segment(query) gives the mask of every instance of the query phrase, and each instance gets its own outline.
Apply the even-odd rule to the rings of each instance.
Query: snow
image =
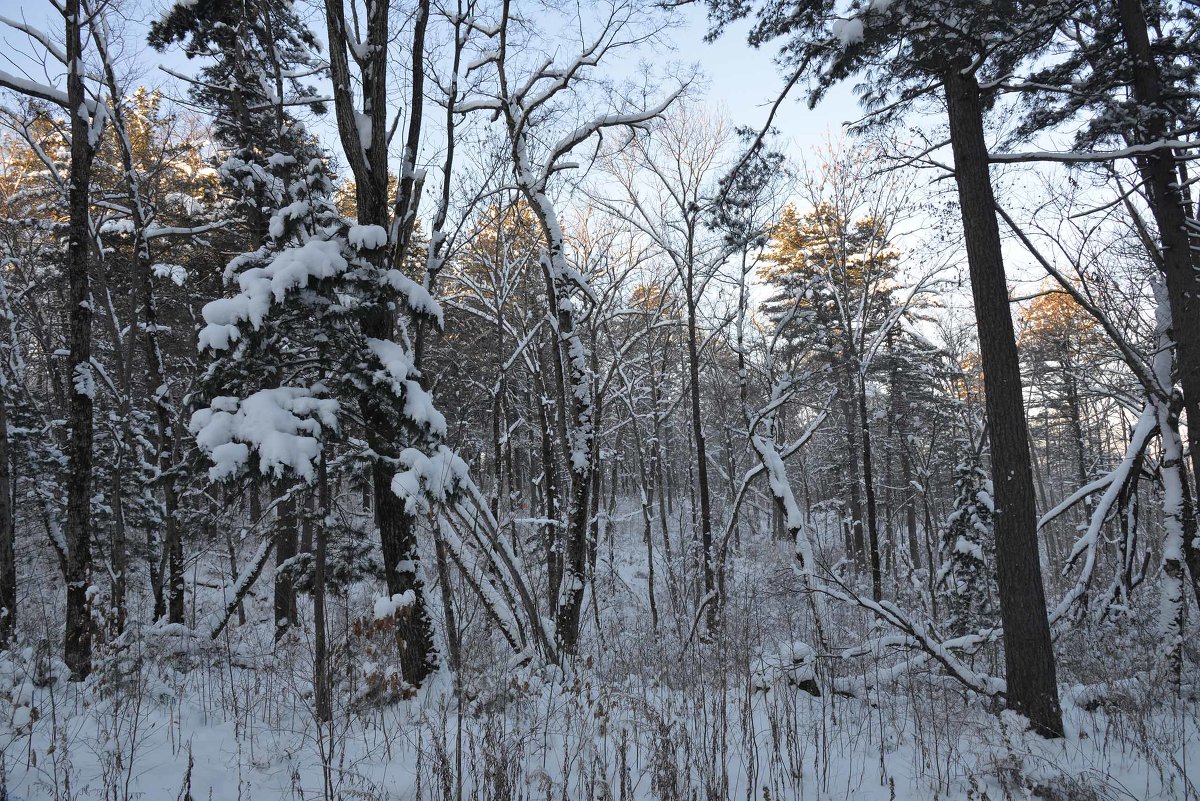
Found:
[[[416,602],[416,595],[411,589],[402,593],[389,596],[384,596],[377,598],[374,604],[374,619],[378,621],[393,618],[400,612],[407,610],[414,606]]]
[[[831,34],[844,47],[861,42],[864,36],[864,22],[856,17],[851,19],[839,19],[834,21],[831,27]]]
[[[414,368],[408,351],[396,343],[388,340],[369,338],[365,341],[369,350],[382,365],[385,374],[391,378],[402,382],[412,374]]]
[[[74,390],[77,394],[86,396],[94,399],[96,394],[95,373],[93,367],[90,363],[80,363],[75,365],[72,372],[72,381]]]
[[[443,313],[440,306],[424,287],[406,276],[398,270],[392,269],[387,272],[386,278],[392,288],[398,291],[404,296],[407,306],[415,312],[432,317],[436,320],[440,327],[443,323]]]
[[[294,220],[302,220],[311,213],[311,205],[306,201],[295,201],[277,211],[271,218],[269,224],[269,234],[276,239],[280,239],[284,237],[289,227],[288,223]]]
[[[984,563],[984,553],[982,547],[976,542],[970,540],[963,536],[959,536],[956,540],[953,547],[954,552],[967,556],[981,563]]]
[[[183,286],[188,276],[188,270],[181,265],[175,264],[158,263],[153,265],[151,269],[155,277],[162,279],[169,279],[178,286]]]
[[[354,116],[360,145],[364,151],[370,149],[373,129],[373,122],[369,114],[355,111]]]
[[[415,448],[406,448],[400,454],[399,463],[406,468],[394,476],[391,485],[392,491],[403,500],[409,513],[414,513],[420,509],[428,509],[430,501],[445,503],[456,492],[466,479],[468,471],[466,463],[449,448],[443,445],[437,448],[432,455],[428,455]]]
[[[206,323],[199,335],[199,349],[226,350],[240,337],[238,326],[247,322],[257,329],[261,327],[273,303],[282,301],[286,293],[294,289],[308,286],[311,281],[332,278],[344,272],[348,266],[338,242],[313,238],[300,246],[282,250],[264,267],[252,267],[238,275],[237,280],[241,291],[233,297],[214,300],[204,306],[202,314]]]
[[[382,226],[376,225],[356,225],[351,226],[348,231],[348,240],[351,246],[357,250],[372,250],[380,248],[387,244],[388,238],[386,230]]]
[[[333,399],[315,397],[310,389],[297,387],[281,387],[257,391],[245,399],[226,396],[215,398],[208,408],[197,410],[192,416],[189,429],[195,436],[197,444],[209,457],[213,464],[209,471],[210,480],[221,481],[238,475],[246,469],[252,455],[257,457],[260,473],[279,479],[289,474],[310,482],[315,479],[315,463],[322,451],[322,438],[339,427],[339,403]]]

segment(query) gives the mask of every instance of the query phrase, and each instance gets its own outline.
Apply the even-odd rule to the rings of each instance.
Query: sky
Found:
[[[678,51],[660,58],[698,64],[706,80],[705,102],[725,111],[735,125],[762,126],[783,83],[770,50],[755,50],[745,42],[746,24],[736,25],[714,43],[704,42],[707,25],[705,4],[693,3],[678,10],[684,24],[670,32]],[[797,154],[821,143],[828,135],[836,136],[843,123],[858,117],[856,104],[847,87],[836,87],[813,112],[808,110],[798,93],[782,105],[776,117],[776,126]],[[175,82],[157,68],[162,64],[185,73],[195,69],[176,49],[160,54],[143,43],[148,24],[170,4],[165,0],[134,0],[122,4],[126,16],[125,47],[140,84],[169,85]],[[0,25],[0,69],[48,83],[46,73],[31,55],[39,49],[21,33]],[[18,6],[14,0],[0,0],[0,15],[22,20],[60,37],[61,20],[44,0]]]
[[[746,41],[747,24],[737,25],[713,43],[703,41],[707,28],[704,5],[684,6],[685,26],[674,32],[681,60],[698,62],[709,81],[707,101],[725,110],[735,124],[759,128],[766,121],[771,105],[783,87],[783,79],[773,59],[773,49],[753,49]],[[827,137],[838,136],[844,123],[855,120],[860,116],[857,104],[847,84],[832,89],[815,110],[809,110],[798,87],[781,106],[775,118],[775,126],[791,145],[789,151],[795,155],[802,154],[823,143]]]
[[[721,112],[734,125],[757,129],[764,125],[772,105],[785,83],[773,58],[774,44],[756,50],[746,42],[747,22],[732,26],[713,43],[703,40],[708,29],[705,4],[697,2],[677,8],[680,24],[667,32],[675,47],[674,52],[660,47],[634,55],[617,52],[627,60],[611,64],[608,71],[614,77],[638,71],[640,59],[648,59],[656,70],[675,64],[698,66],[704,93],[696,100]],[[775,144],[797,162],[830,139],[838,139],[843,125],[861,115],[848,83],[831,89],[815,109],[808,109],[799,85],[781,105],[773,123],[783,139]],[[160,54],[144,43],[149,24],[168,8],[171,0],[125,0],[118,5],[124,18],[121,55],[131,74],[129,83],[162,87],[169,97],[184,95],[183,85],[159,68],[163,65],[182,74],[193,73],[201,65],[187,60],[176,47]],[[50,75],[30,55],[41,49],[24,35],[0,25],[0,68],[38,81],[62,84],[60,76]],[[45,0],[37,0],[21,9],[0,8],[0,16],[15,16],[60,38],[61,19]],[[332,112],[323,118],[309,122],[329,148],[338,151],[338,137]],[[424,134],[423,159],[439,160],[440,132],[436,123]],[[314,3],[309,23],[320,39],[324,39],[323,23]],[[563,15],[570,15],[570,9],[562,8]],[[0,0],[1,7],[11,0]],[[307,5],[298,3],[303,12]]]

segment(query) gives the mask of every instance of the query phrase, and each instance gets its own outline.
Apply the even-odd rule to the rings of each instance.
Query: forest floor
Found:
[[[570,670],[513,662],[478,609],[458,608],[465,660],[457,674],[444,669],[414,696],[403,689],[390,666],[395,642],[371,618],[375,587],[364,581],[335,599],[331,612],[335,710],[333,721],[319,724],[312,711],[311,630],[300,626],[280,644],[274,642],[269,576],[245,602],[246,622],[211,640],[211,619],[200,615],[187,626],[131,626],[119,641],[108,644],[91,680],[73,685],[52,652],[53,637],[0,656],[0,799],[230,800],[289,799],[539,799],[784,800],[997,799],[1010,798],[1167,800],[1200,798],[1200,710],[1188,663],[1179,689],[1154,674],[1139,620],[1070,632],[1057,643],[1068,737],[1047,741],[1026,732],[1022,720],[933,672],[909,671],[890,679],[898,655],[884,645],[887,633],[853,610],[831,608],[838,642],[881,642],[866,658],[809,658],[810,621],[796,586],[790,544],[747,535],[731,568],[724,631],[710,643],[698,641],[686,603],[672,604],[667,561],[656,562],[658,625],[649,618],[645,548],[635,519],[613,525],[599,554],[595,586],[602,603],[589,605],[584,654]],[[215,552],[194,567],[195,609],[220,610],[229,590]],[[861,680],[858,698],[822,691],[834,676]],[[52,582],[45,596],[26,615],[58,620]],[[976,669],[996,674],[995,655],[980,654]]]

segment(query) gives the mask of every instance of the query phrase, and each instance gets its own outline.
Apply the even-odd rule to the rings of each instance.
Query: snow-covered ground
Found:
[[[0,657],[0,733],[5,801],[41,799],[630,799],[854,799],[858,800],[1019,798],[1163,800],[1197,797],[1200,717],[1187,677],[1178,692],[1138,659],[1139,627],[1135,621],[1101,631],[1069,632],[1057,644],[1069,736],[1052,742],[1027,733],[1022,721],[934,672],[914,670],[892,682],[873,682],[898,656],[883,646],[870,656],[844,660],[812,649],[811,623],[792,571],[792,546],[747,533],[733,565],[724,634],[701,643],[688,616],[674,610],[670,596],[690,592],[656,563],[658,627],[648,617],[647,564],[635,518],[614,523],[598,554],[597,605],[589,603],[583,655],[568,670],[532,663],[517,666],[478,609],[459,608],[464,664],[456,675],[446,668],[414,696],[397,683],[389,626],[375,618],[376,588],[360,584],[334,602],[330,614],[335,682],[333,722],[318,724],[313,715],[309,629],[274,645],[268,576],[246,603],[247,624],[231,626],[214,642],[203,616],[194,627],[132,627],[121,642],[104,647],[101,667],[85,685],[70,685],[47,640]],[[888,634],[850,609],[831,603],[834,640],[847,643]],[[200,609],[221,609],[224,593],[213,554],[210,577],[200,570]],[[837,677],[868,687],[858,698],[827,691]],[[994,654],[980,653],[975,669],[995,675]],[[49,595],[41,601],[48,620],[59,600]]]

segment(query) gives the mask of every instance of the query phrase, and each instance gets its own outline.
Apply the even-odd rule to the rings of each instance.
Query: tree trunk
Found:
[[[856,387],[860,425],[862,429],[862,449],[863,483],[864,489],[873,598],[877,602],[882,600],[882,576],[880,546],[879,542],[875,492],[873,480],[873,464],[871,438],[865,390],[865,380],[860,370]]]
[[[276,573],[274,579],[274,605],[275,637],[276,641],[282,638],[289,628],[298,622],[296,594],[294,583],[294,562],[298,549],[296,505],[294,494],[288,494],[288,497],[280,502],[275,526],[274,537],[276,560]],[[281,492],[288,493],[287,488],[281,488]]]
[[[944,74],[952,147],[985,381],[986,411],[991,441],[998,584],[1005,649],[1008,706],[1027,717],[1038,732],[1049,737],[1063,736],[1063,729],[1054,658],[1038,552],[1035,500],[1017,349],[1010,310],[983,125],[983,110],[979,86],[973,74],[965,74],[955,66]]]
[[[688,370],[693,436],[696,450],[697,486],[699,497],[699,519],[701,539],[703,582],[705,610],[705,622],[708,633],[716,632],[720,624],[722,600],[717,594],[715,556],[713,545],[711,518],[711,500],[708,476],[706,439],[701,412],[701,389],[699,379],[699,358],[695,288],[694,261],[689,258],[686,269]]]
[[[1188,206],[1182,192],[1173,151],[1163,150],[1138,158],[1138,168],[1146,187],[1162,246],[1161,265],[1165,278],[1172,323],[1172,336],[1176,349],[1176,367],[1187,418],[1187,449],[1191,454],[1192,476],[1200,479],[1200,276],[1188,226]],[[1142,124],[1140,145],[1166,139],[1173,113],[1163,95],[1162,79],[1149,39],[1147,22],[1141,0],[1119,0],[1118,4],[1122,31],[1131,62],[1133,95],[1138,105],[1149,111]],[[1194,590],[1200,602],[1200,552],[1192,538],[1185,538],[1183,547]],[[1191,495],[1184,470],[1183,494]]]
[[[69,65],[67,85],[71,124],[71,155],[69,175],[69,213],[67,271],[69,287],[69,357],[72,368],[68,415],[69,428],[66,538],[67,552],[64,660],[75,680],[83,680],[91,671],[92,629],[88,595],[92,572],[91,497],[93,450],[93,401],[94,381],[91,364],[91,333],[93,309],[90,285],[89,256],[90,241],[89,198],[94,146],[90,139],[90,115],[84,112],[87,100],[82,73],[82,11],[79,0],[65,0],[67,61]]]
[[[15,532],[13,510],[8,439],[6,388],[0,387],[0,650],[9,648],[14,639],[17,620],[17,608],[16,604],[17,590],[14,545]]]
[[[314,704],[317,720],[325,723],[332,719],[331,691],[326,631],[326,574],[328,522],[331,518],[330,491],[326,460],[323,454],[319,465],[317,511],[320,517],[315,526],[314,576],[312,593],[313,601],[314,636]]]
[[[363,37],[348,30],[342,0],[325,0],[331,74],[339,137],[356,182],[356,213],[360,225],[378,225],[392,233],[390,258],[398,269],[412,229],[405,229],[414,219],[408,215],[415,190],[410,175],[404,176],[399,203],[405,216],[393,227],[389,218],[387,141],[390,128],[387,95],[387,63],[389,35],[389,3],[373,0],[366,5]],[[425,603],[424,586],[420,578],[415,519],[408,514],[404,502],[392,492],[391,483],[395,472],[394,461],[403,445],[403,435],[389,408],[373,402],[369,393],[364,393],[361,406],[369,447],[379,456],[371,463],[373,505],[379,533],[387,591],[390,596],[412,591],[417,598],[409,614],[397,615],[396,639],[401,652],[401,670],[406,683],[419,687],[437,664],[432,625]],[[363,316],[360,329],[367,338],[391,341],[395,334],[394,295],[378,300]],[[355,54],[362,101],[361,113],[355,106],[348,51],[352,41],[362,38],[366,57]],[[414,28],[413,59],[418,64],[423,52],[424,17],[429,6],[423,3]],[[420,124],[419,100],[413,104],[405,159],[415,159],[414,139]],[[364,117],[370,121],[368,141],[363,141],[361,122]]]
[[[846,443],[846,477],[850,498],[850,517],[847,541],[850,547],[849,555],[853,560],[855,565],[862,568],[866,554],[863,527],[863,516],[862,485],[860,481],[860,452],[858,443],[853,385],[851,379],[849,365],[843,360],[836,370],[839,381],[839,393],[841,403]]]

